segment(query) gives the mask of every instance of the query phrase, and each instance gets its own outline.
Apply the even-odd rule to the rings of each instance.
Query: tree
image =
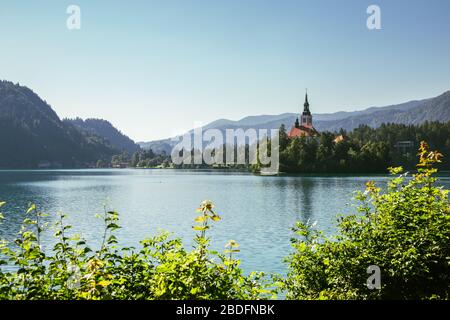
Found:
[[[113,156],[111,161],[112,165],[119,165],[126,164],[130,162],[130,157],[128,153],[127,152],[123,152],[121,153]]]
[[[96,167],[99,168],[106,168],[108,167],[108,163],[105,160],[101,159],[97,161]]]
[[[279,129],[279,144],[280,150],[281,152],[285,150],[287,147],[289,143],[289,138],[287,133],[286,128],[284,124],[282,124]]]
[[[357,197],[361,204],[357,214],[344,217],[339,220],[337,236],[328,239],[310,225],[299,223],[294,229],[299,238],[293,240],[294,253],[289,257],[289,270],[287,278],[282,281],[282,289],[287,290],[287,299],[448,299],[450,295],[450,203],[448,199],[449,191],[436,186],[437,181],[435,165],[441,162],[442,155],[438,152],[429,151],[428,145],[422,141],[420,146],[418,172],[409,180],[401,167],[389,169],[394,176],[384,192],[372,182],[368,182],[366,192],[360,192]],[[371,289],[367,286],[367,270],[369,266],[375,266],[381,270],[381,290]]]

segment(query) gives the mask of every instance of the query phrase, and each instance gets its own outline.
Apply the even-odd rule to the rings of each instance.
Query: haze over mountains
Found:
[[[384,123],[415,124],[419,124],[428,121],[436,121],[445,122],[450,121],[450,91],[448,91],[434,98],[406,102],[401,104],[382,107],[371,107],[360,111],[346,112],[339,112],[327,114],[313,114],[314,127],[319,131],[329,131],[336,132],[342,129],[349,131],[354,129],[361,125],[368,125],[372,127],[377,127]],[[227,129],[234,129],[241,128],[245,130],[249,128],[262,129],[278,129],[283,123],[288,131],[294,123],[299,114],[298,113],[286,113],[278,115],[271,115],[249,116],[237,121],[225,119],[220,119],[212,122],[203,127],[204,130],[213,128],[221,130],[223,133]],[[169,152],[177,142],[169,138],[161,140],[146,142],[139,142],[140,146],[145,149],[151,148],[154,152]],[[299,107],[299,113],[302,111],[303,107]],[[314,104],[311,104],[311,109],[314,110]]]

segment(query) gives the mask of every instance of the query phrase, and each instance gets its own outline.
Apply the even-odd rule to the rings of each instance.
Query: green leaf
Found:
[[[102,280],[98,282],[98,286],[99,285],[103,287],[106,287],[110,285],[111,283],[111,281],[106,280]]]
[[[28,209],[26,213],[28,214],[33,211],[36,210],[36,205],[34,204],[32,204]]]
[[[204,231],[210,228],[208,227],[210,226],[193,226],[192,228],[197,231]]]
[[[218,215],[214,215],[210,218],[214,221],[216,221],[216,222],[221,220],[221,217]]]
[[[207,216],[201,215],[199,216],[197,216],[194,221],[198,223],[202,223],[207,220]]]

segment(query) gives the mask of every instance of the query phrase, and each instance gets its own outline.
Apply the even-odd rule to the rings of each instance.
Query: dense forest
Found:
[[[426,122],[420,125],[384,124],[377,128],[362,125],[350,132],[342,131],[338,133],[323,132],[318,137],[289,139],[283,125],[280,129],[280,171],[295,173],[370,173],[385,172],[388,166],[401,165],[408,169],[414,169],[414,165],[417,161],[416,151],[421,141],[428,141],[431,147],[442,151],[443,155],[450,154],[450,122],[445,123],[435,122]],[[444,161],[439,167],[444,170],[450,170],[449,161]],[[343,137],[340,142],[334,139],[339,136]]]
[[[119,154],[113,156],[110,163],[106,163],[102,161],[98,161],[97,167],[123,167],[146,168],[166,168],[171,166],[170,156],[165,153],[164,151],[159,154],[155,153],[151,150],[142,150],[140,149],[131,155],[125,151]]]

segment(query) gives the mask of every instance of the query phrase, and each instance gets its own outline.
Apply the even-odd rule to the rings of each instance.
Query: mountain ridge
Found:
[[[29,88],[4,80],[0,80],[0,168],[25,168],[48,167],[81,167],[90,166],[100,159],[109,159],[119,151],[102,137],[79,129],[66,121],[61,120],[57,114],[47,102],[39,97],[36,93]]]
[[[120,151],[125,152],[131,155],[135,152],[139,151],[140,147],[131,139],[114,126],[107,120],[94,118],[88,118],[84,120],[78,117],[74,119],[64,119],[63,121],[67,122],[75,126],[80,130],[84,130],[91,134],[97,135],[105,139],[110,143],[112,147]]]
[[[352,111],[339,111],[334,113],[318,114],[313,114],[314,122],[314,126],[320,131],[327,131],[338,132],[341,128],[348,131],[352,130],[361,125],[368,125],[372,127],[377,127],[384,123],[415,124],[419,124],[428,121],[439,121],[443,122],[450,121],[450,91],[447,91],[436,97],[417,100],[412,100],[399,104],[377,107],[372,106],[362,110]],[[288,130],[294,123],[299,114],[293,113],[284,113],[276,115],[269,115],[247,116],[239,120],[219,119],[212,122],[204,126],[203,129],[218,129],[222,131],[228,128],[232,129],[241,128],[245,130],[249,128],[260,129],[278,129],[283,123]],[[138,143],[141,147],[145,149],[151,148],[154,152],[170,152],[176,142],[171,138]]]

